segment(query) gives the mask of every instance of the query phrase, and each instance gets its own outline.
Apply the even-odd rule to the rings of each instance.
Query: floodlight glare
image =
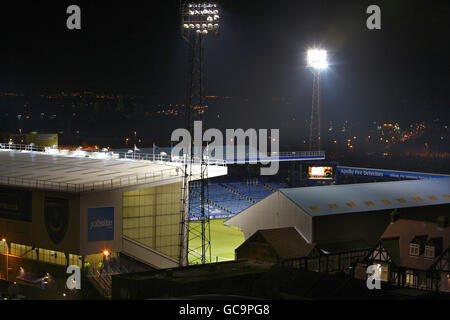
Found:
[[[311,67],[318,70],[322,70],[327,68],[328,67],[327,58],[327,52],[326,50],[316,49],[309,49],[307,53],[307,63],[308,67]]]

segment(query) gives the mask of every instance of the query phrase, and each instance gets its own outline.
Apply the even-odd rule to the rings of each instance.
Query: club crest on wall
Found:
[[[63,240],[68,228],[69,220],[69,202],[67,199],[53,198],[45,198],[45,223],[48,234],[54,244],[59,244]]]

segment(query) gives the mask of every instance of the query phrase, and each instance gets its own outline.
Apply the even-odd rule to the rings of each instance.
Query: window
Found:
[[[383,281],[387,282],[388,280],[389,268],[387,264],[381,264],[381,269],[380,280]]]
[[[407,270],[406,273],[406,280],[405,278],[406,285],[410,286],[414,286],[415,284],[415,279],[414,272],[410,270]]]
[[[81,269],[82,265],[82,260],[81,256],[76,255],[72,254],[69,254],[69,265],[76,265],[80,267]]]
[[[374,202],[370,201],[365,201],[364,203],[368,206],[374,206],[375,205]]]
[[[428,258],[434,258],[435,256],[435,250],[434,246],[430,246],[428,245],[426,246],[425,247],[425,257]]]
[[[47,263],[62,265],[66,265],[66,258],[64,253],[51,250],[43,249],[39,248],[39,261],[41,261]]]
[[[419,256],[419,246],[420,245],[411,243],[410,246],[410,255],[413,256]]]

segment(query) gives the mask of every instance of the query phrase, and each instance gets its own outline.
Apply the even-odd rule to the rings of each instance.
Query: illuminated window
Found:
[[[7,249],[6,243],[0,241],[0,253],[6,254],[8,250]]]
[[[404,198],[395,199],[399,202],[402,203],[407,203],[407,200],[403,199]]]
[[[310,209],[314,211],[319,211],[320,209],[320,207],[316,206],[309,206]]]
[[[329,204],[329,206],[328,204],[329,208],[336,209],[340,207],[336,204]]]
[[[428,258],[434,258],[435,256],[435,247],[433,246],[427,246],[429,245],[425,246],[425,257]]]
[[[442,196],[444,196],[444,198],[450,199],[450,195],[446,194]]]
[[[381,269],[380,280],[383,281],[387,282],[388,280],[389,268],[387,264],[381,264]]]
[[[370,201],[365,201],[364,203],[368,206],[374,206],[375,205],[374,202]]]
[[[415,277],[413,271],[407,270],[406,273],[406,285],[413,286],[414,286],[415,282]]]
[[[81,256],[76,255],[72,254],[69,254],[69,265],[75,265],[80,267],[81,269],[82,265],[82,261]]]
[[[43,262],[48,263],[62,265],[66,265],[66,258],[64,253],[51,250],[43,249],[39,249],[39,260]]]
[[[410,246],[410,255],[413,256],[419,256],[419,245],[417,244],[411,243]]]
[[[439,199],[435,196],[429,196],[427,197],[431,200],[437,200]]]
[[[391,201],[387,200],[382,200],[380,201],[384,204],[391,204]]]
[[[417,197],[413,198],[416,202],[421,202],[424,200],[420,197]]]
[[[348,202],[350,203],[346,203],[347,206],[352,207],[357,207],[357,204],[353,202]]]

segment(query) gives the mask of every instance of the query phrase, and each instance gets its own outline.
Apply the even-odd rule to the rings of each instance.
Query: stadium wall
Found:
[[[101,252],[105,249],[115,252],[123,252],[123,236],[131,236],[124,233],[124,196],[126,195],[137,196],[146,190],[168,186],[172,187],[169,193],[173,193],[172,197],[181,203],[181,191],[180,178],[174,178],[162,181],[120,189],[102,192],[83,193],[81,196],[80,209],[80,222],[82,226],[80,233],[80,239],[81,255],[87,255]],[[91,209],[105,208],[109,208],[114,207],[114,236],[111,241],[106,237],[89,241],[90,226],[88,221],[92,221],[89,215]],[[138,220],[140,225],[144,226],[144,217],[139,222],[138,217],[146,215],[149,219],[151,215],[148,211],[150,203],[148,198],[144,197],[140,201],[130,204],[135,207],[136,223]],[[136,233],[129,238],[138,242],[142,243],[142,239]],[[179,237],[179,229],[173,234],[179,247],[178,235]],[[165,222],[161,222],[158,228],[164,226]],[[179,217],[181,211],[177,207],[177,213]],[[144,227],[140,230],[145,233]],[[180,222],[177,222],[178,227]],[[144,242],[143,244],[149,244]]]
[[[65,252],[76,253],[80,253],[80,225],[79,214],[80,210],[79,199],[79,195],[51,191],[29,190],[22,188],[11,188],[2,186],[1,189],[5,196],[9,194],[9,199],[1,198],[0,204],[0,235],[8,241],[30,246]],[[11,200],[11,197],[18,197],[17,200]],[[46,214],[46,209],[53,214]]]
[[[245,210],[241,213],[227,220],[224,224],[240,228],[243,232],[246,240],[258,230],[291,227],[295,227],[305,240],[311,243],[313,235],[312,222],[312,217],[304,212],[290,200],[279,192],[275,192],[264,199]]]
[[[393,210],[387,210],[383,211],[330,215],[313,217],[313,242],[324,242],[345,241],[360,240],[364,240],[370,243],[375,243],[384,231],[390,222],[390,214]]]
[[[440,216],[450,217],[449,204],[433,205],[363,212],[352,212],[336,214],[311,215],[306,212],[279,191],[224,222],[225,225],[237,227],[243,231],[246,240],[259,230],[291,227],[295,227],[308,243],[327,243],[343,241],[358,241],[362,240],[367,243],[375,243],[382,234],[393,218],[403,218],[427,221],[434,221]],[[395,212],[395,217],[391,216]]]
[[[129,203],[128,214],[135,214],[138,229],[128,235],[131,240],[141,244],[138,251],[134,250],[132,256],[155,267],[176,266],[179,254],[181,210],[181,178],[174,177],[167,180],[114,190],[78,194],[13,187],[0,186],[0,238],[6,238],[12,251],[18,257],[34,260],[38,258],[33,248],[39,248],[39,260],[64,265],[68,256],[71,264],[80,264],[82,255],[89,261],[101,258],[101,253],[106,249],[113,253],[126,252],[131,246],[124,247],[124,195],[139,196],[136,201]],[[52,258],[50,250],[57,252],[58,258]],[[7,253],[2,246],[0,253]],[[65,257],[59,253],[71,254]],[[153,238],[153,242],[146,241]]]

